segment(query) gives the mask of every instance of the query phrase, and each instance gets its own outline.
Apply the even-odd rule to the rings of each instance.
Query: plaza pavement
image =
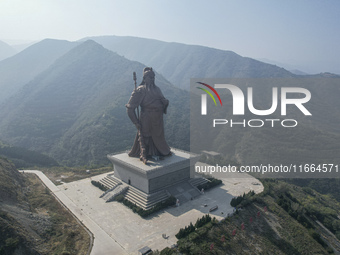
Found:
[[[94,234],[94,243],[91,255],[122,254],[138,254],[138,250],[145,246],[149,246],[153,250],[160,250],[177,242],[175,235],[182,228],[192,223],[195,224],[196,220],[205,214],[209,213],[209,209],[218,204],[218,209],[210,213],[210,215],[220,220],[227,216],[228,213],[233,213],[233,208],[229,205],[232,198],[252,190],[259,194],[263,189],[262,184],[251,176],[244,174],[235,174],[229,177],[225,175],[218,176],[222,179],[223,184],[206,192],[202,195],[177,207],[168,208],[145,219],[144,219],[122,204],[117,202],[104,203],[105,201],[99,197],[103,192],[91,184],[91,180],[98,181],[109,173],[104,174],[81,180],[56,186],[40,171],[34,171],[39,177],[68,209]],[[162,237],[162,233],[166,235],[166,239]]]

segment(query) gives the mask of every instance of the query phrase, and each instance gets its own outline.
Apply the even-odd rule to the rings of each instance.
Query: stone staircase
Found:
[[[177,184],[167,189],[169,193],[177,199],[178,199],[180,203],[184,203],[193,199],[201,195],[200,191],[188,181],[184,181],[182,182]]]
[[[170,195],[166,190],[164,190],[150,194],[147,194],[131,186],[129,186],[129,188],[125,194],[125,198],[131,202],[136,204],[138,206],[145,210],[151,209],[154,205],[167,199]]]
[[[147,194],[140,190],[132,186],[122,182],[111,174],[112,175],[108,175],[99,181],[102,184],[107,188],[110,189],[105,195],[105,192],[102,196],[107,202],[111,201],[112,196],[115,196],[116,193],[122,192],[125,198],[139,207],[145,210],[150,209],[158,203],[163,201],[172,195],[180,199],[181,202],[187,201],[200,195],[200,190],[198,190],[197,186],[210,182],[206,178],[200,177],[193,178],[187,181],[177,184],[173,186],[168,189],[164,189],[160,191],[151,194]]]
[[[112,196],[114,196],[122,190],[125,198],[126,199],[140,207],[145,210],[151,209],[154,205],[167,199],[171,195],[166,190],[162,190],[151,194],[147,194],[130,185],[123,183],[112,175],[108,175],[99,181],[99,182],[107,188],[110,189],[105,193],[101,197],[108,202],[111,201]]]
[[[204,184],[208,182],[209,182],[209,180],[203,177],[199,177],[197,178],[193,178],[189,180],[189,183],[193,186],[197,188],[197,186]]]
[[[118,179],[114,177],[111,175],[107,175],[107,176],[100,180],[99,183],[100,183],[106,187],[106,188],[111,189],[116,186],[122,184],[122,182]]]

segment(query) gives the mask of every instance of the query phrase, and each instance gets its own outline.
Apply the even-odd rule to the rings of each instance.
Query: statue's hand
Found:
[[[135,125],[138,131],[139,129],[140,131],[141,125],[139,123],[135,123]]]
[[[169,100],[168,100],[164,98],[161,99],[161,100],[163,104],[163,113],[166,114],[167,114],[167,108],[169,104]]]

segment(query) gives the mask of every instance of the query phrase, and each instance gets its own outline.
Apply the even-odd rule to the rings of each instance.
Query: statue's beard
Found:
[[[141,85],[145,85],[147,90],[150,90],[151,87],[152,89],[155,85],[155,80],[153,80],[149,83],[146,83],[144,79],[143,80],[141,84]]]

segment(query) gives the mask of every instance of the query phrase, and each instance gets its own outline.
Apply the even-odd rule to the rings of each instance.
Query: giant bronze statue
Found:
[[[170,148],[165,140],[164,131],[163,114],[166,114],[169,102],[163,95],[159,87],[155,86],[155,74],[150,66],[143,69],[143,81],[137,88],[135,74],[134,72],[135,88],[126,106],[127,108],[127,113],[132,122],[137,127],[137,134],[132,148],[128,155],[132,157],[139,157],[144,164],[147,164],[147,160],[153,157],[157,159],[160,157],[171,155]],[[141,109],[139,113],[139,105]]]

